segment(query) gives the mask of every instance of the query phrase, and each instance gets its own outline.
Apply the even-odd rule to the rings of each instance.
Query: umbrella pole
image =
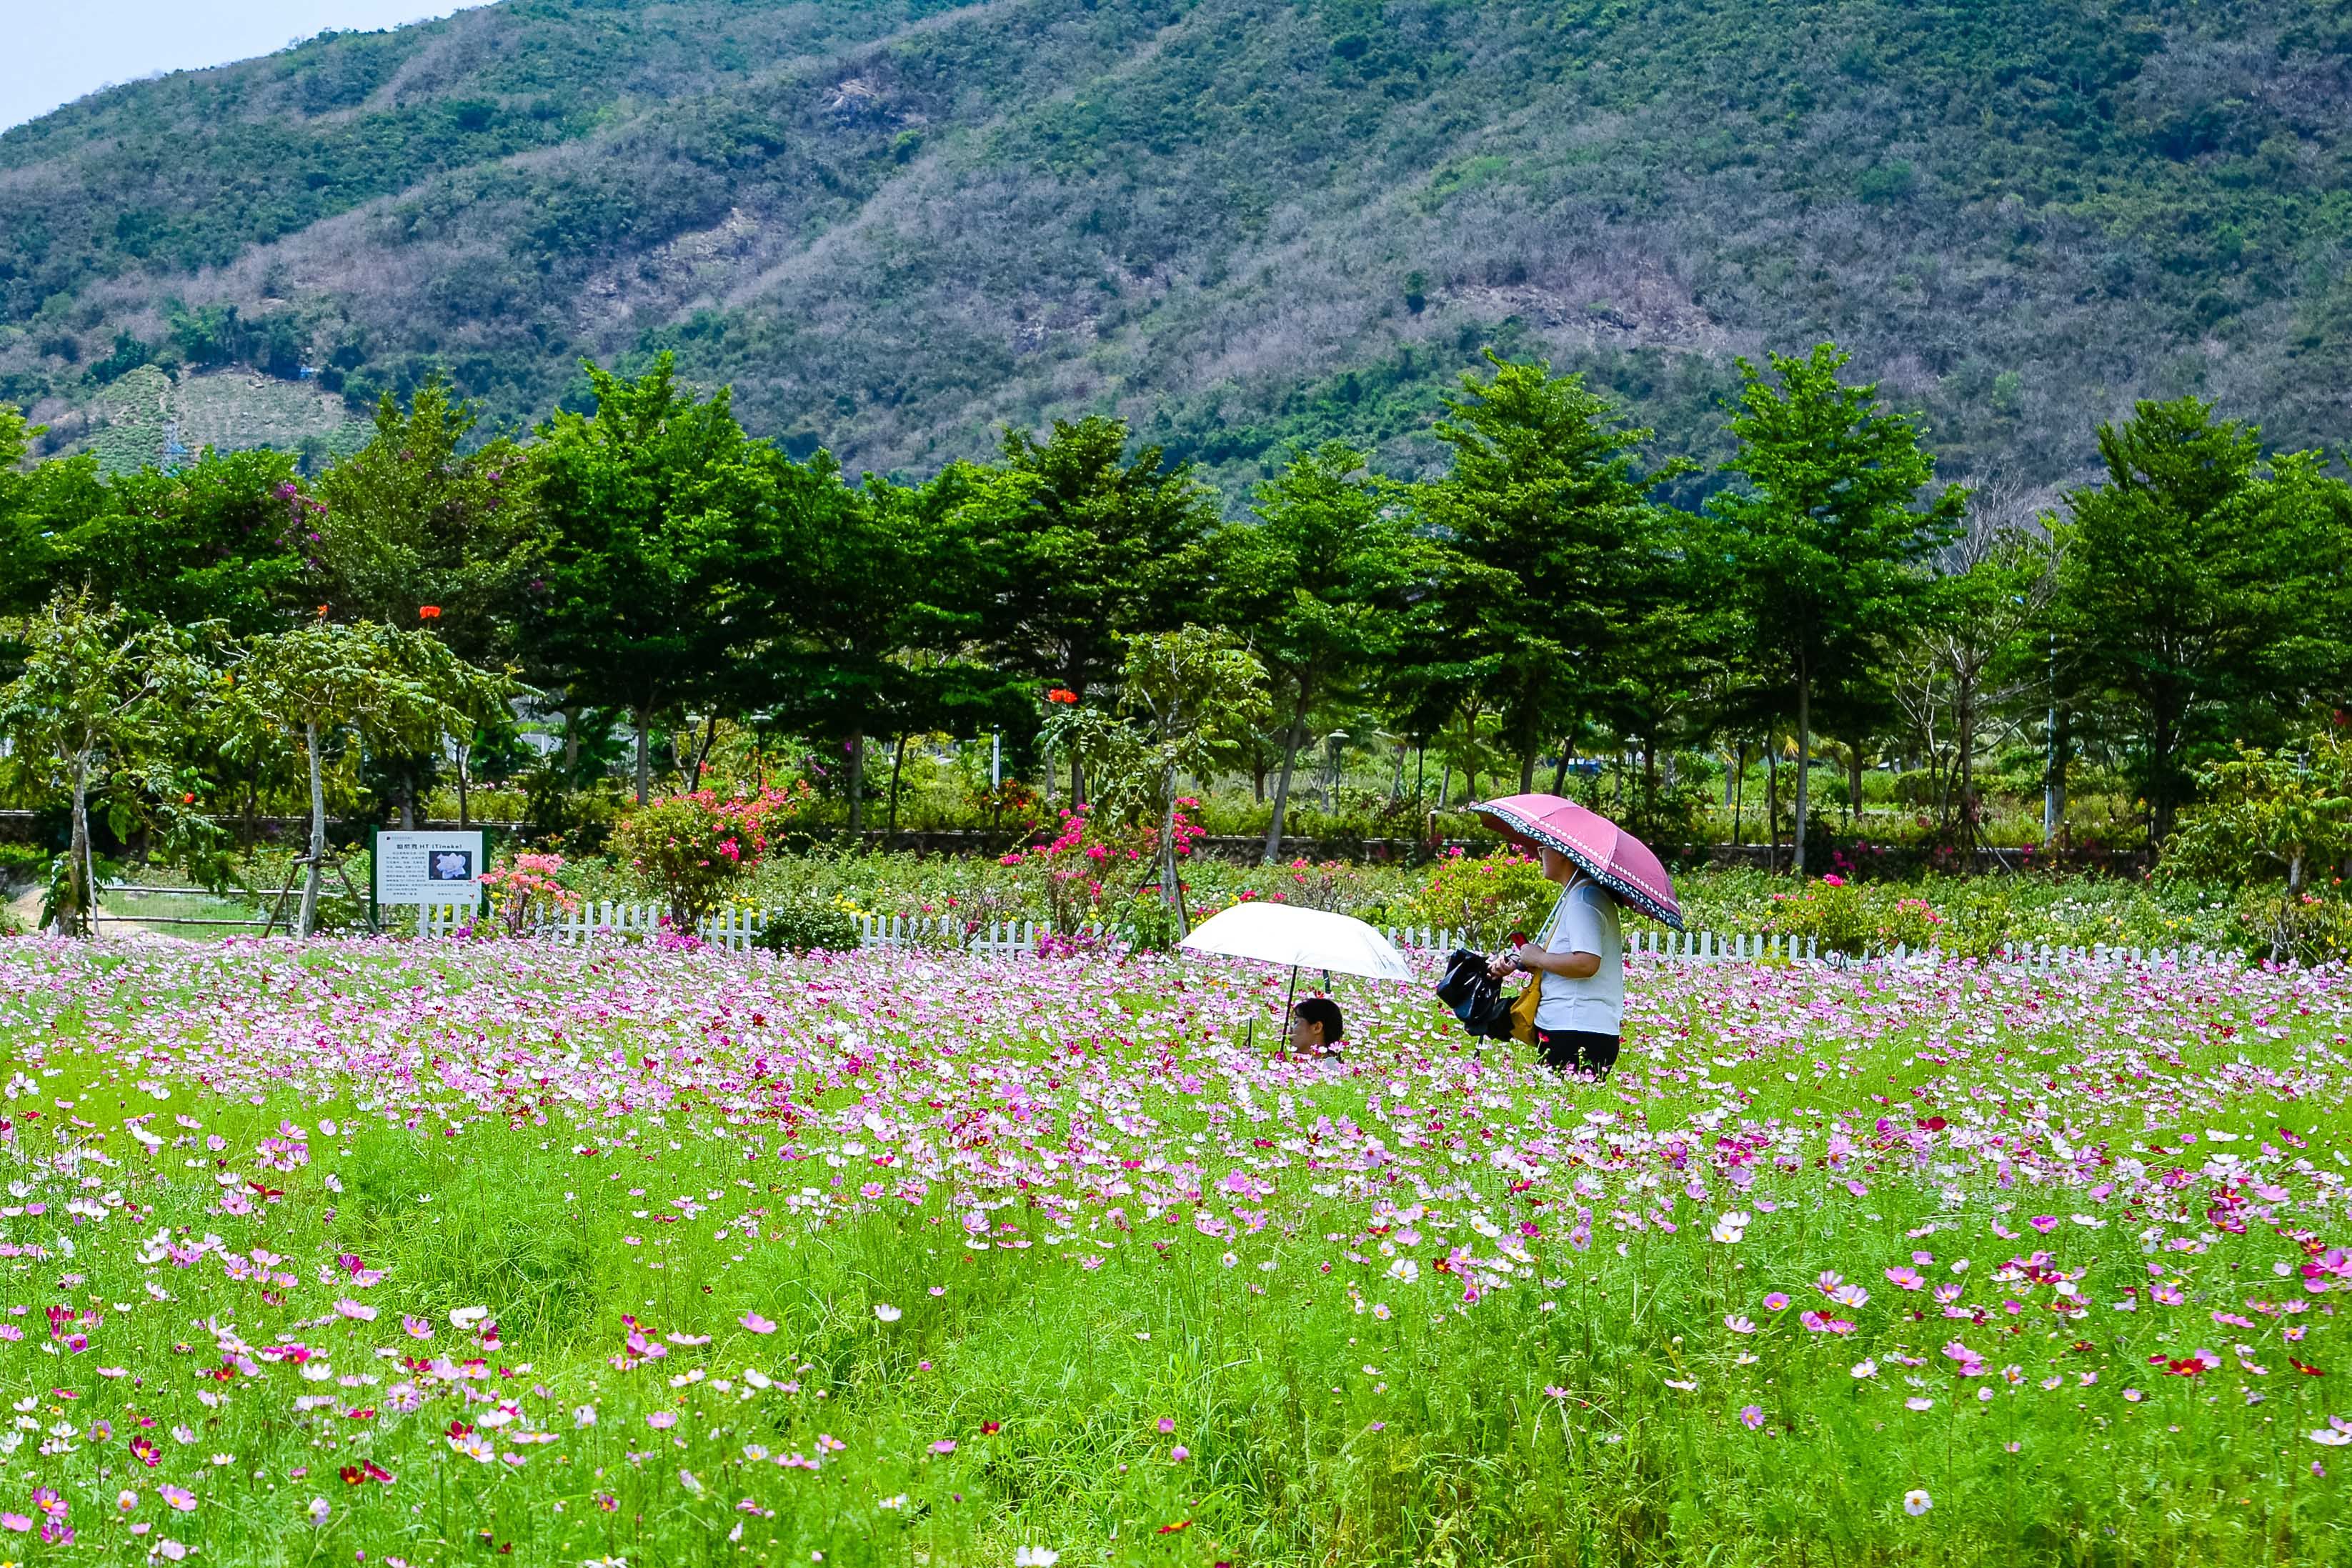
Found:
[[[1286,1000],[1284,1014],[1286,1039],[1295,999],[1298,971],[1297,967],[1294,966],[1291,973],[1289,989]]]

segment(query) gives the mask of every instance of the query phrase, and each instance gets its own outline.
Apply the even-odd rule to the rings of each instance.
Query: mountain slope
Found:
[[[509,0],[436,25],[316,42],[257,62],[116,89],[0,138],[0,393],[34,405],[68,442],[96,434],[108,381],[143,359],[295,375],[308,363],[356,402],[440,363],[501,420],[525,420],[582,390],[576,362],[675,350],[690,376],[734,382],[746,421],[799,448],[824,443],[853,466],[919,471],[989,448],[995,424],[1112,408],[1238,489],[1301,435],[1360,434],[1404,470],[1426,460],[1431,395],[1489,341],[1591,370],[1682,448],[1708,451],[1732,357],[1837,337],[1898,402],[1927,409],[1948,472],[2056,484],[2088,461],[2091,423],[2140,396],[2203,392],[2295,444],[2340,442],[2352,374],[2352,180],[2343,132],[2352,77],[2352,5],[2155,0],[1574,0],[1552,5],[1354,0],[998,0],[961,7],[679,0],[650,5]]]

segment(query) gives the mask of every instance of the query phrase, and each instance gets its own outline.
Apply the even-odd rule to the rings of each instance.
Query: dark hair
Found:
[[[1341,1012],[1335,1001],[1328,998],[1315,997],[1297,1002],[1293,1009],[1295,1016],[1303,1021],[1321,1026],[1326,1045],[1335,1043],[1343,1038],[1343,1020]]]

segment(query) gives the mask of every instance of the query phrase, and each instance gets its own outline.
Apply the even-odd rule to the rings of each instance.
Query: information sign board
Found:
[[[374,890],[380,904],[441,904],[477,905],[481,901],[485,836],[479,831],[383,831],[374,840]]]

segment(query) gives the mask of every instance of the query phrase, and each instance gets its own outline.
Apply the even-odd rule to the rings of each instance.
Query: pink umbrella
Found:
[[[1519,845],[1546,845],[1559,852],[1622,899],[1679,932],[1683,920],[1670,878],[1654,852],[1610,820],[1574,802],[1554,795],[1538,793],[1509,797],[1473,806],[1474,814]]]

